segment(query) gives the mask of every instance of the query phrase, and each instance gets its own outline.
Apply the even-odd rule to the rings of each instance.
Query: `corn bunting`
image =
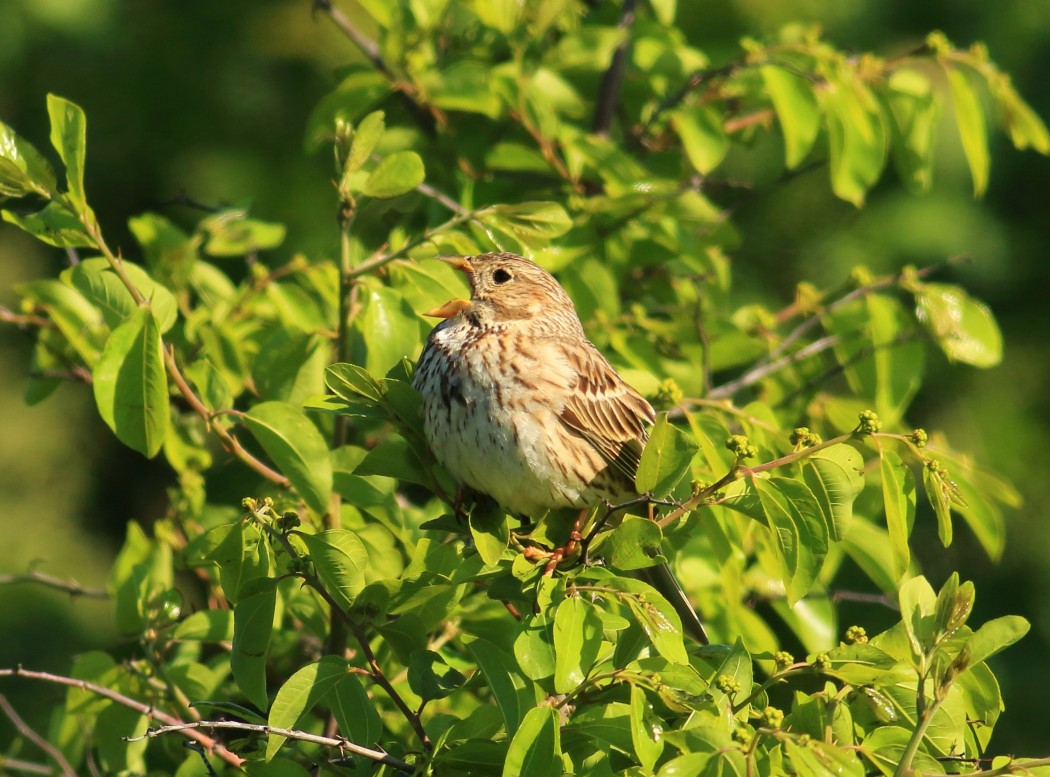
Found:
[[[466,486],[491,497],[512,513],[537,518],[552,508],[586,508],[602,501],[615,503],[637,497],[633,481],[655,412],[647,401],[622,379],[586,336],[570,297],[550,274],[529,260],[507,252],[445,260],[466,273],[472,289],[471,300],[453,300],[426,314],[444,319],[430,334],[416,368],[412,385],[422,394],[424,433],[437,460]],[[668,570],[656,567],[654,584],[672,603],[689,633],[706,642],[700,621]]]

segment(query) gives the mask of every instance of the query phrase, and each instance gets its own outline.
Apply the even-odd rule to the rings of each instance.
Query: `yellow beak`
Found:
[[[456,298],[451,300],[440,306],[424,313],[425,316],[447,319],[452,317],[470,306],[470,301]]]
[[[438,258],[442,261],[463,272],[468,273],[473,272],[473,267],[469,261],[469,257],[463,256],[442,256]]]

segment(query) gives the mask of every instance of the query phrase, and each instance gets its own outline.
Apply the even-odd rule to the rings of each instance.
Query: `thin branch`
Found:
[[[42,379],[50,379],[63,380],[81,383],[88,385],[93,385],[93,377],[90,371],[86,368],[79,365],[75,365],[68,370],[57,370],[53,369],[41,370],[29,370],[30,377]]]
[[[338,748],[392,767],[405,774],[413,774],[417,771],[411,765],[384,752],[361,746],[343,737],[329,737],[312,734],[303,731],[237,721],[217,720],[207,720],[187,723],[170,724],[150,730],[139,736],[125,738],[129,742],[141,741],[174,732],[181,732],[188,736],[188,731],[199,729],[231,729],[280,736],[287,738],[319,745]]]
[[[331,0],[313,0],[313,10],[325,13],[336,27],[362,52],[374,68],[390,82],[400,95],[409,111],[427,133],[433,135],[437,124],[446,124],[446,119],[443,113],[433,106],[424,106],[418,99],[416,90],[413,86],[397,76],[383,58],[378,43],[365,36],[340,9],[334,6]]]
[[[464,207],[450,196],[423,182],[419,184],[415,187],[418,192],[434,200],[454,213],[458,215],[469,215],[470,211]]]
[[[630,40],[630,29],[635,19],[636,0],[623,0],[623,7],[618,27],[624,34],[623,39],[614,51],[610,65],[604,74],[600,86],[592,123],[592,130],[596,135],[607,136],[619,101],[622,83],[625,74]]]
[[[267,465],[245,449],[238,439],[222,426],[214,422],[215,413],[207,408],[189,385],[179,368],[175,356],[173,346],[163,349],[164,359],[168,371],[180,393],[198,415],[204,420],[208,427],[222,442],[226,450],[268,480],[285,489],[290,487],[289,479]]]
[[[6,770],[15,771],[30,774],[34,774],[53,775],[53,770],[49,766],[18,759],[6,757],[0,757],[0,767]]]
[[[431,240],[438,235],[474,219],[476,215],[474,211],[465,211],[458,214],[444,223],[425,232],[421,235],[411,240],[395,251],[379,251],[360,264],[351,269],[349,273],[349,278],[356,278],[380,268],[399,258],[406,256],[412,249]]]
[[[169,726],[180,726],[187,725],[173,716],[158,709],[153,705],[142,703],[109,688],[87,681],[40,671],[26,670],[20,666],[14,669],[0,669],[0,677],[20,677],[44,681],[81,689],[103,697],[136,711],[151,719],[155,719]],[[196,741],[232,766],[238,767],[245,761],[213,738],[193,729],[189,729],[184,732],[185,736]]]
[[[11,722],[20,734],[35,745],[57,764],[61,772],[68,777],[76,777],[76,773],[60,750],[46,740],[29,727],[10,704],[4,695],[0,693],[0,710]]]
[[[710,399],[725,399],[733,396],[742,389],[750,386],[781,370],[837,345],[842,339],[836,335],[829,335],[813,342],[802,348],[777,361],[758,365],[734,380],[713,389],[706,395]]]
[[[81,596],[92,598],[109,599],[109,593],[103,589],[86,588],[71,578],[63,579],[44,573],[33,571],[24,573],[0,575],[0,585],[7,585],[23,583],[33,583],[65,592],[72,597]]]
[[[36,327],[41,328],[48,327],[50,323],[47,318],[42,317],[29,314],[22,314],[16,313],[5,306],[0,306],[0,322],[11,323],[21,328]]]

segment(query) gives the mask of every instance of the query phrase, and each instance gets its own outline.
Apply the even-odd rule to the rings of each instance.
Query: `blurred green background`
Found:
[[[0,117],[41,148],[48,134],[44,95],[54,91],[80,104],[89,116],[87,191],[111,244],[134,250],[125,219],[146,210],[160,210],[178,222],[197,217],[178,200],[251,207],[254,215],[289,226],[283,254],[299,251],[314,259],[335,251],[336,227],[329,158],[303,154],[303,130],[311,108],[336,83],[335,68],[362,57],[323,15],[312,15],[310,0],[239,0],[144,3],[127,0],[3,0],[0,4]],[[1006,552],[999,564],[990,563],[965,529],[945,551],[921,513],[912,545],[935,586],[953,569],[977,583],[976,623],[1011,612],[1032,620],[1032,634],[993,663],[1008,706],[993,741],[994,752],[1047,754],[1042,707],[1049,684],[1045,664],[1050,642],[1050,532],[1045,518],[1050,496],[1045,440],[1050,436],[1047,264],[1050,224],[1046,193],[1050,160],[1013,151],[1004,137],[992,133],[992,186],[982,202],[973,201],[964,159],[954,138],[940,146],[933,193],[919,198],[905,194],[889,172],[862,211],[832,197],[824,169],[750,192],[725,191],[744,242],[733,255],[739,302],[760,301],[777,308],[790,301],[798,280],[837,286],[858,263],[880,272],[965,254],[970,260],[946,273],[992,306],[1005,334],[1004,364],[986,372],[933,360],[933,374],[909,416],[914,424],[946,431],[954,444],[1011,478],[1025,496],[1025,507],[1009,515]],[[169,471],[118,445],[98,417],[88,388],[67,384],[45,403],[28,409],[22,400],[31,339],[8,325],[0,329],[0,574],[36,569],[101,587],[129,519],[148,520],[164,513]],[[1050,4],[1045,0],[928,0],[922,4],[903,0],[726,0],[716,3],[679,0],[678,23],[716,66],[738,57],[740,36],[761,36],[791,22],[820,24],[833,44],[890,57],[916,47],[930,30],[941,29],[960,47],[981,39],[1041,117],[1050,117]],[[115,641],[108,604],[26,585],[0,585],[0,665],[68,671],[70,654]],[[17,305],[12,284],[56,273],[64,257],[12,228],[0,229],[0,305]],[[20,711],[36,724],[61,691],[36,687]],[[868,622],[872,614],[850,609],[842,622]],[[0,743],[13,734],[7,721],[0,719]],[[598,11],[616,15],[615,5],[595,0]],[[353,17],[353,2],[338,3]],[[0,692],[19,692],[13,682]]]

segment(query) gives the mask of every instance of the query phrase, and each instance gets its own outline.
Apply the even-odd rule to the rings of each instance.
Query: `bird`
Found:
[[[617,504],[639,498],[634,479],[655,413],[649,402],[624,380],[588,338],[572,300],[555,278],[536,263],[513,253],[495,252],[442,259],[467,275],[471,290],[470,300],[454,299],[424,314],[442,319],[427,337],[411,382],[422,397],[423,435],[437,461],[465,486],[489,497],[511,513],[533,519],[562,507],[584,510],[600,503]],[[648,568],[650,580],[678,612],[685,631],[703,645],[708,642],[702,623],[666,564]]]

